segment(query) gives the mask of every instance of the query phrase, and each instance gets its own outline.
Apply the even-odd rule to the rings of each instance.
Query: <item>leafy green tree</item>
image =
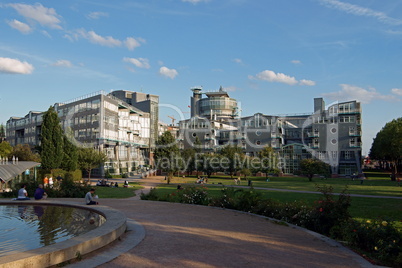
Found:
[[[156,141],[156,146],[154,154],[155,161],[157,168],[163,171],[168,173],[167,184],[169,184],[173,176],[173,173],[179,169],[180,165],[179,157],[180,155],[179,149],[177,145],[176,141],[171,132],[165,131]]]
[[[197,137],[199,136],[196,136],[193,144],[194,146],[194,148],[192,149],[194,149],[196,153],[201,153],[202,144],[199,138]]]
[[[4,141],[6,137],[6,135],[5,128],[3,124],[0,124],[0,142]]]
[[[5,157],[9,157],[11,154],[13,150],[13,147],[7,142],[1,142],[0,145],[0,156],[4,158]]]
[[[243,168],[244,158],[244,154],[241,148],[235,145],[227,145],[220,150],[220,153],[223,158],[221,162],[223,164],[221,165],[223,170],[229,172],[232,178],[235,173]]]
[[[189,148],[182,150],[181,153],[182,170],[188,173],[188,176],[192,171],[196,170],[196,164],[195,160],[196,156],[196,152],[195,149],[191,148]]]
[[[61,167],[65,170],[70,172],[76,170],[78,167],[78,150],[76,146],[65,136],[63,136],[63,159]]]
[[[63,151],[63,133],[58,115],[54,108],[51,106],[48,111],[44,113],[41,133],[41,165],[43,169],[48,170],[55,169],[60,167],[64,156]]]
[[[221,164],[220,166],[221,160],[221,155],[217,154],[210,154],[206,153],[201,156],[202,161],[202,165],[199,166],[198,169],[207,174],[208,178],[213,174],[211,173],[218,172],[221,168]]]
[[[107,157],[106,154],[98,150],[96,150],[92,148],[79,148],[78,151],[78,160],[79,168],[84,170],[87,172],[88,176],[88,182],[90,181],[90,177],[92,169],[99,167],[99,166],[107,161]]]
[[[300,161],[300,169],[301,173],[307,177],[308,177],[309,181],[312,181],[314,174],[323,174],[328,175],[330,170],[330,166],[324,162],[318,159],[312,158],[308,158],[310,159],[304,159]]]
[[[19,158],[17,159],[20,161],[29,161],[40,162],[40,157],[37,153],[33,153],[30,146],[27,144],[18,144],[13,148],[12,155]]]
[[[275,173],[275,174],[279,173],[278,164],[279,164],[279,160],[278,155],[272,147],[268,146],[265,146],[258,154],[260,162],[260,171],[266,174],[267,178],[269,173]]]
[[[402,117],[389,122],[379,131],[374,139],[370,152],[370,158],[378,160],[387,161],[391,163],[392,169],[392,180],[395,180],[396,176],[400,170],[402,159]]]
[[[242,172],[240,173],[244,175],[244,179],[248,179],[246,178],[252,174],[250,169],[248,168],[244,168],[240,171]]]

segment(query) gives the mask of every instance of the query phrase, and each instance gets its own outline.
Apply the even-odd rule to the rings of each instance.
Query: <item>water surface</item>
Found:
[[[28,205],[0,205],[0,257],[57,243],[85,233],[94,229],[103,224],[106,219],[102,216],[94,212],[83,209],[59,206],[46,206],[42,205],[38,206]]]

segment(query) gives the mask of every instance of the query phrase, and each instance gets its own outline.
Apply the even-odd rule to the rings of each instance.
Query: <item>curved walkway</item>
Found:
[[[100,266],[105,268],[114,267],[205,267],[209,268],[216,267],[373,267],[366,260],[337,243],[314,233],[296,227],[286,226],[274,223],[266,218],[235,211],[210,207],[173,203],[138,200],[138,196],[133,198],[123,199],[100,199],[101,205],[109,206],[121,211],[129,218],[134,220],[143,227],[146,237],[139,243],[123,237],[121,243],[130,243],[132,248],[125,252],[122,251],[120,256]],[[145,188],[139,191],[147,192],[152,187],[163,182],[163,177],[154,177],[141,180]],[[65,199],[66,202],[82,202],[82,200]],[[88,257],[98,259],[97,255]],[[92,266],[84,264],[86,268]],[[91,263],[89,258],[86,263]]]

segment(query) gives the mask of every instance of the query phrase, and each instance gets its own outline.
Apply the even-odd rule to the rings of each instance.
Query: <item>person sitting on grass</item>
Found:
[[[25,188],[27,187],[25,186],[27,185],[23,184],[18,192],[18,196],[16,200],[30,200],[30,197],[29,199],[28,194]]]
[[[99,203],[95,201],[93,201],[93,196],[95,192],[95,189],[92,188],[85,196],[85,201],[87,205],[98,205]]]
[[[43,188],[43,184],[39,184],[37,189],[35,191],[34,196],[35,200],[39,200],[48,198],[47,197],[47,194]]]

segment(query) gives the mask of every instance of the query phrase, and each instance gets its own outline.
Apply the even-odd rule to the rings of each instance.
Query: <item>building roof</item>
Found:
[[[36,166],[40,165],[40,163],[29,161],[16,161],[14,165],[12,161],[8,161],[7,164],[0,164],[0,178],[4,180],[6,182],[11,180],[22,173],[26,170]]]

